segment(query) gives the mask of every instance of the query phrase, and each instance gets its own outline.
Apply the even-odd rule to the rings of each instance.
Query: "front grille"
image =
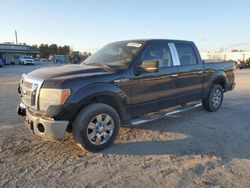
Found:
[[[23,81],[22,86],[28,88],[32,89],[30,88],[32,88],[32,83],[25,81]]]
[[[34,84],[26,81],[22,81],[21,86],[21,93],[22,99],[25,105],[29,106],[33,106],[31,105],[31,101],[32,85]]]
[[[43,82],[43,80],[35,78],[32,78],[25,75],[24,74],[20,83],[20,89],[21,93],[22,101],[25,105],[34,109],[38,109],[38,96],[40,88]]]

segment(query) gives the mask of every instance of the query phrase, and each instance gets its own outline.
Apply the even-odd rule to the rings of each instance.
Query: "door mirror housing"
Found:
[[[157,60],[146,60],[144,61],[143,61],[141,65],[138,68],[137,66],[137,71],[135,71],[139,74],[143,72],[153,73],[154,72],[158,72],[159,70],[159,61]]]

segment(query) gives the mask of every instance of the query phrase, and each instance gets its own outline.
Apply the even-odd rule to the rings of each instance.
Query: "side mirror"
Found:
[[[141,65],[137,68],[137,73],[146,72],[152,73],[153,72],[158,72],[159,70],[159,61],[157,60],[147,60],[143,61]]]

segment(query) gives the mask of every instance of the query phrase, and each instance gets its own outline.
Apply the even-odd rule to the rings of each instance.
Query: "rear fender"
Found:
[[[208,95],[211,88],[213,84],[219,81],[224,83],[226,85],[228,82],[227,76],[225,72],[222,70],[218,70],[220,71],[216,71],[210,75],[206,78],[204,80],[204,89],[203,98],[206,98]],[[224,87],[223,89],[225,89]]]

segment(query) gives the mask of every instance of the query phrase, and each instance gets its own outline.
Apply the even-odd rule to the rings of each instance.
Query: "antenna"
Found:
[[[16,44],[18,44],[17,33],[16,29],[15,31],[15,34]]]

